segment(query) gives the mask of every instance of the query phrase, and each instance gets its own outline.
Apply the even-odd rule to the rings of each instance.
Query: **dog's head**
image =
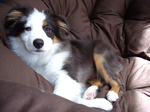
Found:
[[[40,12],[36,9],[30,9],[22,7],[18,7],[11,10],[10,11],[7,15],[5,21],[5,26],[7,33],[9,37],[14,38],[21,39],[27,51],[31,52],[32,53],[48,51],[51,48],[52,44],[60,42],[63,38],[63,37],[68,35],[69,33],[69,28],[68,23],[64,17],[59,15],[53,14],[50,11],[46,10]]]

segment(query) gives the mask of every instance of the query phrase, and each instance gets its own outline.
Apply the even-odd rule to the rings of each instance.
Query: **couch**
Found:
[[[119,93],[120,98],[115,102],[113,104],[113,110],[110,112],[150,112],[150,44],[150,0],[34,0],[4,0],[0,5],[0,112],[105,112],[104,110],[96,108],[90,108],[83,105],[77,104],[60,97],[53,94],[52,95],[53,87],[50,82],[49,82],[30,68],[19,58],[12,52],[8,49],[7,44],[7,40],[4,28],[3,26],[5,17],[7,13],[11,8],[19,5],[35,7],[39,10],[48,9],[57,14],[62,15],[66,17],[70,25],[70,34],[67,39],[101,39],[111,46],[111,47],[116,53],[119,59],[123,66],[123,70],[120,72],[119,77],[122,83],[121,89]],[[97,97],[104,98],[110,86],[106,85],[99,89]]]

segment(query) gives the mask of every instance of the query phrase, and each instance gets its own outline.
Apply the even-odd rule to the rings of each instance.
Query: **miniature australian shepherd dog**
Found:
[[[5,20],[5,24],[6,32],[8,36],[8,41],[10,45],[10,49],[26,63],[26,64],[53,84],[54,88],[53,93],[60,96],[77,103],[85,105],[91,107],[95,107],[110,111],[113,107],[111,102],[114,102],[119,98],[118,93],[120,89],[120,85],[117,76],[122,69],[122,66],[118,60],[116,54],[104,43],[100,40],[68,40],[64,38],[69,35],[69,27],[68,23],[64,17],[62,16],[51,13],[49,10],[44,10],[41,12],[34,8],[32,9],[27,8],[23,7],[16,7],[9,11],[7,15]],[[104,98],[96,98],[98,88],[103,86],[105,84],[110,84],[110,89],[106,95],[106,99]],[[91,86],[86,86],[88,82]]]

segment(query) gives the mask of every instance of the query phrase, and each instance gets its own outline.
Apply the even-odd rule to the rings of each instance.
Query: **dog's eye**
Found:
[[[31,31],[31,27],[25,27],[26,32],[27,31]]]
[[[46,27],[44,28],[46,32],[51,32],[51,28],[50,27]]]

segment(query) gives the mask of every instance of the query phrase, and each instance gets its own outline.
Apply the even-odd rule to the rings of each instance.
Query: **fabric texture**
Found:
[[[26,6],[36,7],[39,11],[47,9],[55,13],[62,15],[66,17],[70,25],[70,34],[68,39],[101,39],[111,46],[113,50],[117,53],[118,57],[123,65],[123,69],[119,76],[122,83],[120,94],[120,98],[113,104],[114,108],[111,112],[150,112],[150,74],[149,76],[150,70],[150,26],[150,0],[82,0],[35,0],[37,1],[29,0],[4,0],[0,5],[0,15],[1,13],[0,22],[0,89],[0,112],[23,112],[21,111],[30,112],[106,112],[103,110],[95,108],[91,108],[81,105],[72,102],[53,94],[52,95],[53,87],[50,82],[49,82],[26,65],[23,61],[7,48],[7,40],[5,32],[3,25],[4,23],[4,19],[8,11],[15,6],[21,5]],[[100,89],[97,97],[101,97],[104,98],[108,90],[108,86],[104,86],[104,87]]]

